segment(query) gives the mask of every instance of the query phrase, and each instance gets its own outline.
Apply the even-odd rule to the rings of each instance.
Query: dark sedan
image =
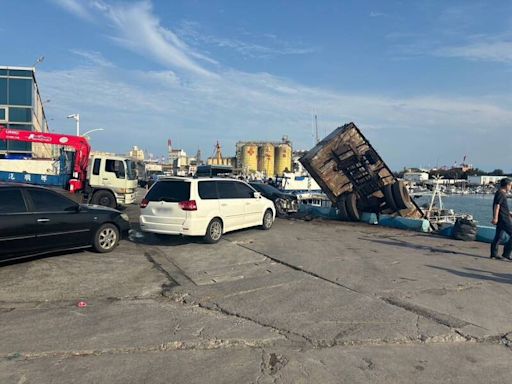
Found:
[[[275,206],[277,215],[281,217],[294,213],[298,211],[298,200],[295,195],[283,192],[276,188],[270,185],[259,182],[253,182],[249,184],[257,191],[261,193],[264,197],[273,201]]]
[[[22,184],[0,183],[0,260],[15,259],[54,252],[92,247],[95,251],[103,253],[112,251],[118,244],[120,239],[130,228],[127,215],[113,209],[105,207],[78,204],[69,198],[48,188]]]

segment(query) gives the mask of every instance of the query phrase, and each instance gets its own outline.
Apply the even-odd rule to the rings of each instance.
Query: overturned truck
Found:
[[[349,123],[335,130],[299,159],[302,164],[338,209],[340,218],[344,220],[360,221],[362,212],[382,213],[411,218],[421,218],[425,215],[410,197],[406,188],[402,181],[397,180],[389,168],[354,123]]]

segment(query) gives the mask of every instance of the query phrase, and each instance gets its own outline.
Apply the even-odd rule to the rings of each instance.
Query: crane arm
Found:
[[[14,141],[38,143],[71,147],[75,149],[75,161],[73,166],[73,170],[81,184],[81,186],[84,186],[86,181],[89,156],[91,148],[88,142],[84,137],[51,133],[47,133],[19,130],[17,130],[0,126],[0,140],[10,140]]]

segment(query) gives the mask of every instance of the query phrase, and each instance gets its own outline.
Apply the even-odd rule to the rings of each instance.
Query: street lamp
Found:
[[[93,129],[88,131],[81,135],[83,137],[87,137],[88,134],[96,131],[104,131],[104,129],[102,128],[96,128],[98,129]]]
[[[80,136],[79,121],[80,123],[80,115],[78,114],[72,114],[67,116],[68,119],[74,119],[76,122],[76,136]]]

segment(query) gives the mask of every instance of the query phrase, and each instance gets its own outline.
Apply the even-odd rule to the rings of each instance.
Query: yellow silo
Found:
[[[274,145],[269,143],[265,143],[258,148],[258,171],[262,172],[268,177],[274,177]]]
[[[258,169],[258,147],[253,144],[245,144],[242,149],[242,166],[245,171],[250,172],[256,172]]]
[[[278,145],[275,149],[275,168],[274,170],[276,175],[282,176],[286,172],[291,172],[292,160],[292,150],[290,145],[284,143]]]

